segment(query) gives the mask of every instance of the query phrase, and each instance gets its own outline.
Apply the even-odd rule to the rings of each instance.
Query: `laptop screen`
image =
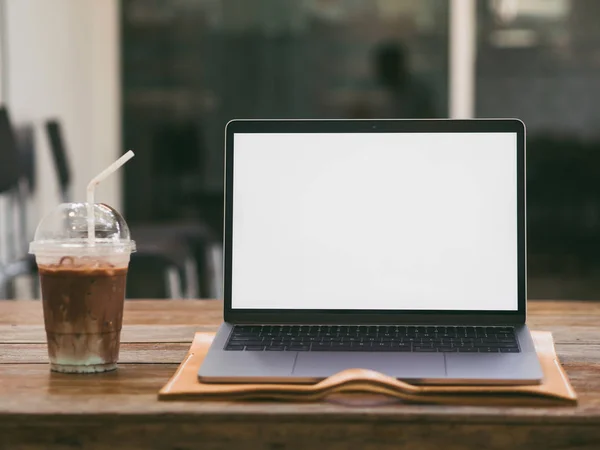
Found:
[[[403,310],[518,311],[517,132],[366,133],[234,133],[231,259],[231,308],[250,310]]]

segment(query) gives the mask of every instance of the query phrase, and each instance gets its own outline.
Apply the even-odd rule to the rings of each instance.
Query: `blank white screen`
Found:
[[[235,133],[234,139],[232,274],[232,309],[463,310],[517,310],[517,137],[515,133],[383,133],[245,134]]]

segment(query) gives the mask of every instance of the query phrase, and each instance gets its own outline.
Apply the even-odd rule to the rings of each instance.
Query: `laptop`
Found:
[[[233,120],[226,125],[224,261],[224,318],[197,376],[204,382],[268,382],[313,383],[349,368],[368,368],[414,384],[540,384],[543,374],[526,320],[525,126],[519,119],[493,120]]]

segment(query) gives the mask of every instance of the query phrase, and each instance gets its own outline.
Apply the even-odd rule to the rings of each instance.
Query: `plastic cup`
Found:
[[[51,370],[66,373],[90,373],[110,371],[117,368],[126,284],[127,273],[131,252],[135,251],[135,243],[131,240],[128,227],[122,216],[115,209],[103,204],[94,204],[95,234],[96,238],[93,242],[88,239],[88,209],[86,203],[66,203],[60,205],[40,221],[29,251],[35,255],[41,286],[45,326]]]

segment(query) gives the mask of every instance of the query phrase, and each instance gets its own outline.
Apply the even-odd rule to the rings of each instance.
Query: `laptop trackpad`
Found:
[[[445,378],[445,360],[443,354],[419,353],[395,353],[375,352],[371,353],[341,352],[299,352],[293,372],[293,376],[325,378],[346,369],[355,368],[371,369],[396,378],[417,380],[434,378],[439,379]]]

